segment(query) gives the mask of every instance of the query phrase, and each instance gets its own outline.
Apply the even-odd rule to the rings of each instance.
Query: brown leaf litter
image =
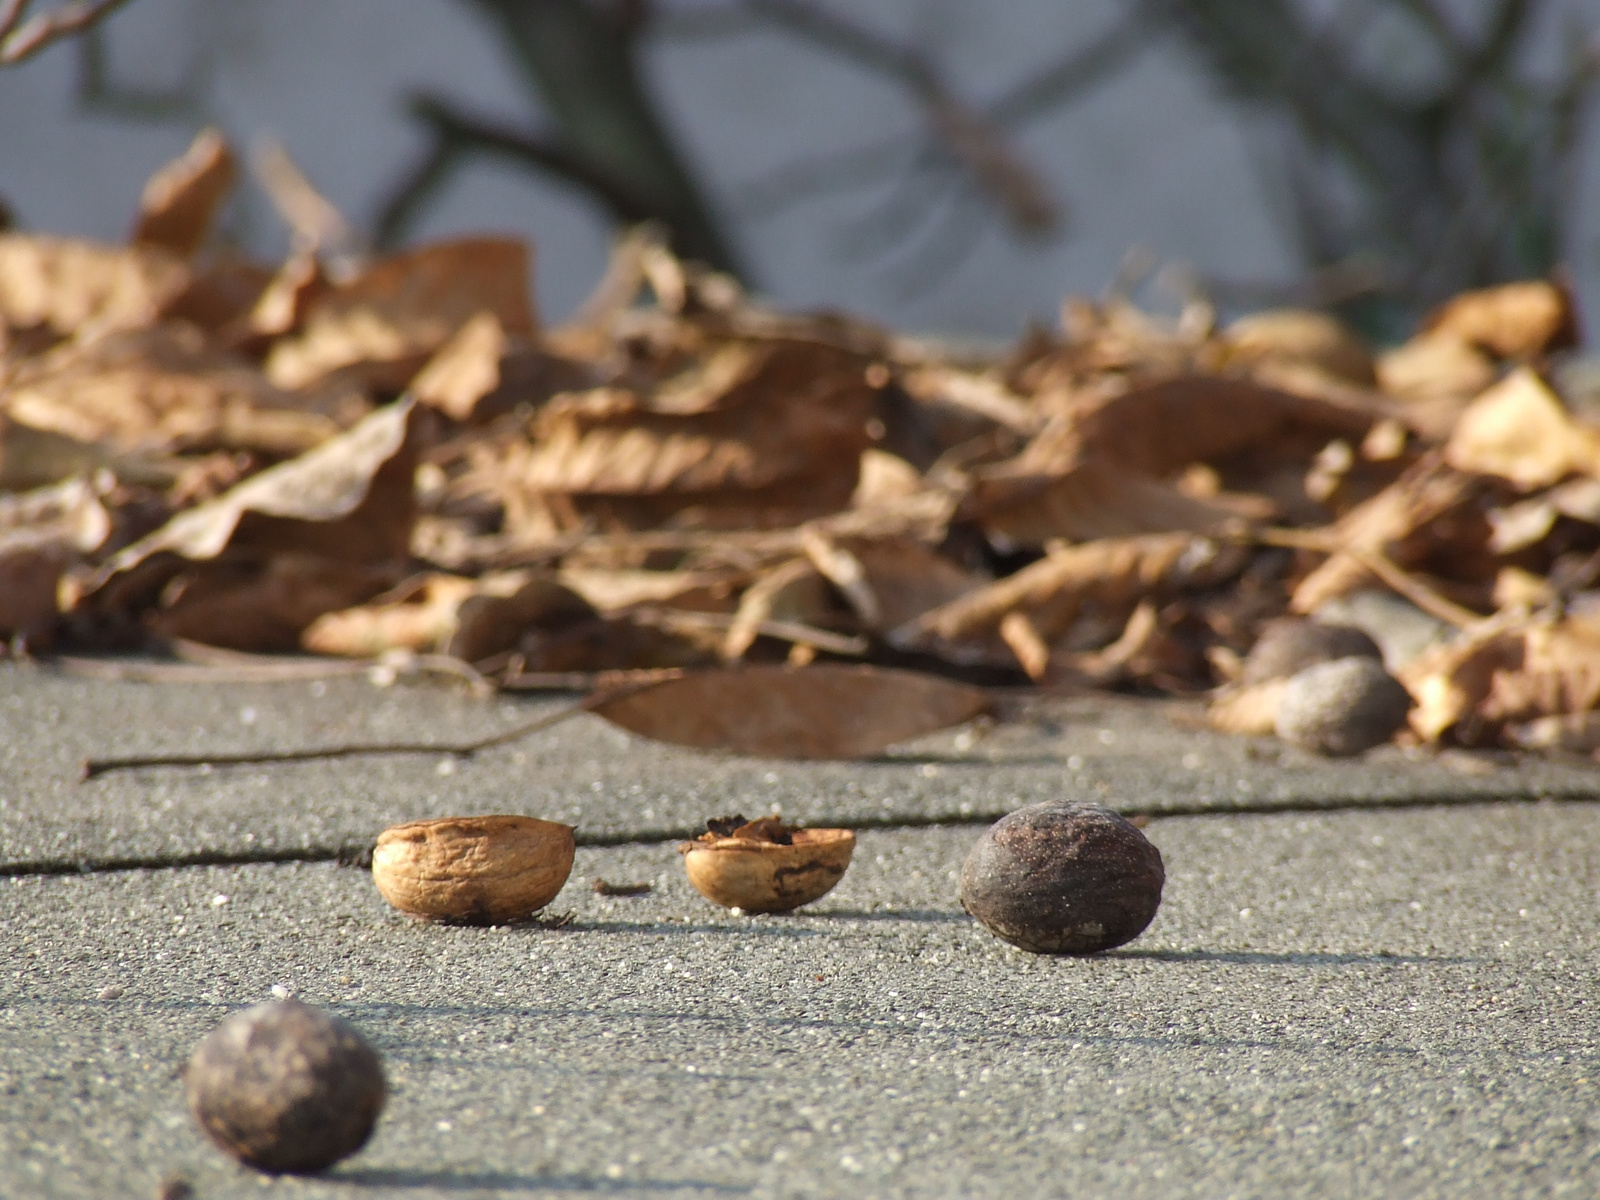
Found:
[[[780,314],[751,301],[731,279],[675,259],[648,230],[626,236],[592,298],[566,326],[545,329],[531,300],[532,250],[510,238],[462,238],[368,258],[344,221],[280,151],[262,169],[297,244],[283,264],[253,262],[222,246],[212,226],[238,175],[232,148],[210,129],[144,189],[123,247],[18,233],[0,237],[0,631],[19,653],[56,649],[76,671],[134,670],[94,653],[145,651],[143,670],[290,679],[345,663],[377,675],[437,667],[480,688],[590,690],[580,708],[639,734],[703,749],[803,758],[861,757],[988,712],[997,686],[1095,688],[1213,698],[1213,721],[1242,733],[1270,729],[1282,679],[1239,679],[1247,654],[1269,622],[1334,613],[1375,590],[1441,624],[1441,645],[1390,666],[1415,698],[1409,736],[1421,741],[1590,754],[1600,743],[1600,422],[1561,366],[1581,342],[1571,295],[1560,281],[1528,280],[1461,296],[1432,313],[1408,343],[1378,350],[1328,313],[1278,309],[1219,324],[1205,303],[1165,321],[1120,298],[1067,300],[1058,331],[1034,330],[1003,354],[904,336],[841,316]]]

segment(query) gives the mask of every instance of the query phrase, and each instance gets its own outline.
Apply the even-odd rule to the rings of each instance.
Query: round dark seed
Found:
[[[1296,674],[1285,687],[1276,716],[1277,736],[1308,751],[1331,756],[1352,756],[1388,741],[1405,723],[1413,701],[1405,687],[1373,659],[1352,657],[1314,665]]]
[[[185,1071],[189,1105],[198,1123],[219,1147],[248,1166],[269,1173],[315,1173],[356,1152],[367,1141],[385,1100],[385,1083],[379,1055],[351,1025],[319,1008],[294,1000],[263,1003],[227,1016],[196,1048]]]
[[[1003,940],[1035,953],[1087,955],[1122,945],[1142,933],[1157,912],[1165,877],[1161,854],[1135,826],[1112,811],[1097,806],[1051,800],[1027,806],[1001,819],[987,830],[967,857],[961,880],[961,900],[965,909]]]
[[[1382,659],[1381,649],[1366,632],[1353,626],[1322,623],[1305,618],[1279,618],[1266,622],[1245,660],[1239,682],[1249,684],[1290,677],[1314,664],[1352,657]]]

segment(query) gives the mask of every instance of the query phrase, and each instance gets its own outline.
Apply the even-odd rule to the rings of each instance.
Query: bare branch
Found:
[[[55,42],[85,31],[124,5],[128,0],[75,0],[46,13],[42,13],[23,21],[32,0],[5,0],[4,7],[0,7],[0,66],[9,66],[22,62]]]
[[[505,158],[523,166],[532,166],[582,189],[606,207],[621,224],[635,224],[662,216],[646,201],[557,138],[515,129],[463,111],[441,98],[424,94],[412,98],[411,112],[430,129],[431,143],[419,164],[390,192],[377,220],[377,241],[388,245],[400,237],[423,203],[470,157]]]
[[[853,62],[866,71],[892,79],[908,90],[927,116],[932,134],[1019,231],[1034,234],[1049,232],[1060,223],[1059,207],[1046,182],[1007,142],[990,116],[960,99],[926,55],[808,0],[741,0],[734,11],[789,32],[827,52]],[[723,24],[703,26],[704,32],[728,32],[750,26],[724,18]]]
[[[1129,14],[1098,39],[1082,47],[1076,47],[1061,58],[1020,83],[986,108],[985,117],[996,126],[1010,128],[1028,122],[1074,99],[1121,69],[1136,55],[1151,44],[1153,5],[1139,2]]]

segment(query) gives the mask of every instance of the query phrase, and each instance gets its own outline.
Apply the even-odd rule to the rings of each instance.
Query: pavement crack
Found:
[[[58,857],[0,863],[0,878],[26,876],[67,876],[149,870],[178,870],[198,867],[330,862],[349,867],[370,868],[374,842],[348,842],[335,845],[103,857]],[[1159,820],[1182,817],[1213,817],[1281,815],[1515,804],[1600,802],[1600,790],[1586,788],[1565,792],[1544,791],[1537,795],[1518,797],[1476,795],[1366,798],[1318,802],[1268,801],[1238,803],[1223,807],[1213,804],[1148,806],[1112,805],[1121,815]],[[1001,808],[990,811],[918,815],[823,817],[804,823],[811,827],[843,827],[858,831],[885,831],[989,825],[1014,809]],[[655,845],[692,839],[704,830],[699,827],[644,829],[611,833],[578,833],[574,840],[581,849]]]

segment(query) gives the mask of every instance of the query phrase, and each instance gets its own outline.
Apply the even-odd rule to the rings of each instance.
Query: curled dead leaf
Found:
[[[1229,365],[1251,366],[1265,362],[1289,362],[1310,364],[1336,378],[1364,386],[1376,383],[1374,353],[1364,339],[1337,319],[1320,311],[1297,309],[1277,309],[1250,314],[1234,321],[1222,336]]]
[[[1575,472],[1600,477],[1600,431],[1579,424],[1549,387],[1531,368],[1519,368],[1475,400],[1461,415],[1444,449],[1445,461],[1458,470],[1498,476],[1525,490],[1548,486]]]
[[[0,398],[0,407],[14,419],[86,442],[103,442],[123,450],[191,451],[218,448],[257,450],[273,456],[296,455],[338,433],[340,422],[301,396],[279,390],[266,382],[249,361],[208,343],[198,330],[186,324],[161,324],[70,342],[22,366]],[[350,411],[335,404],[328,406],[341,416]]]
[[[1451,335],[1505,359],[1530,358],[1577,344],[1579,335],[1576,311],[1569,293],[1560,283],[1548,280],[1530,280],[1464,293],[1445,303],[1424,321],[1424,330],[1431,334]]]
[[[997,637],[1002,619],[1014,612],[1023,612],[1044,643],[1055,644],[1088,609],[1110,615],[1112,636],[1124,628],[1129,614],[1143,600],[1219,583],[1237,572],[1248,556],[1241,547],[1187,534],[1158,534],[1132,538],[1099,540],[1072,547],[1052,548],[1044,558],[1007,577],[971,591],[889,632],[888,641],[900,649],[932,652],[957,663],[1005,665],[1013,655]]]
[[[181,258],[191,257],[200,247],[211,228],[212,219],[230,190],[236,175],[236,160],[227,142],[218,130],[209,126],[199,132],[185,153],[159,170],[145,186],[131,240],[137,245],[163,249]]]
[[[413,402],[403,401],[376,411],[345,432],[294,459],[257,474],[212,501],[179,514],[160,529],[120,551],[103,565],[88,585],[91,590],[158,553],[170,553],[192,562],[215,558],[229,547],[262,553],[281,549],[302,553],[324,553],[337,560],[355,562],[402,560],[407,556],[414,501],[415,450],[410,437]]]
[[[419,368],[472,318],[483,312],[492,313],[506,334],[531,338],[537,327],[530,297],[530,254],[523,242],[507,239],[477,238],[436,244],[384,259],[349,282],[330,288],[309,302],[299,333],[275,342],[264,367],[273,385],[292,390],[313,386],[339,371],[372,387],[395,391],[402,390]]]
[[[521,465],[519,485],[530,494],[564,497],[580,507],[629,524],[650,524],[692,508],[706,521],[723,512],[736,524],[771,523],[764,510],[802,516],[844,509],[855,488],[874,395],[863,379],[860,358],[833,348],[795,341],[730,342],[648,395],[614,387],[555,399],[536,418],[533,446]]]
[[[0,324],[15,329],[45,328],[60,336],[83,336],[86,332],[135,328],[153,323],[189,283],[189,272],[179,259],[159,249],[138,247],[114,248],[77,240],[0,234]]]

